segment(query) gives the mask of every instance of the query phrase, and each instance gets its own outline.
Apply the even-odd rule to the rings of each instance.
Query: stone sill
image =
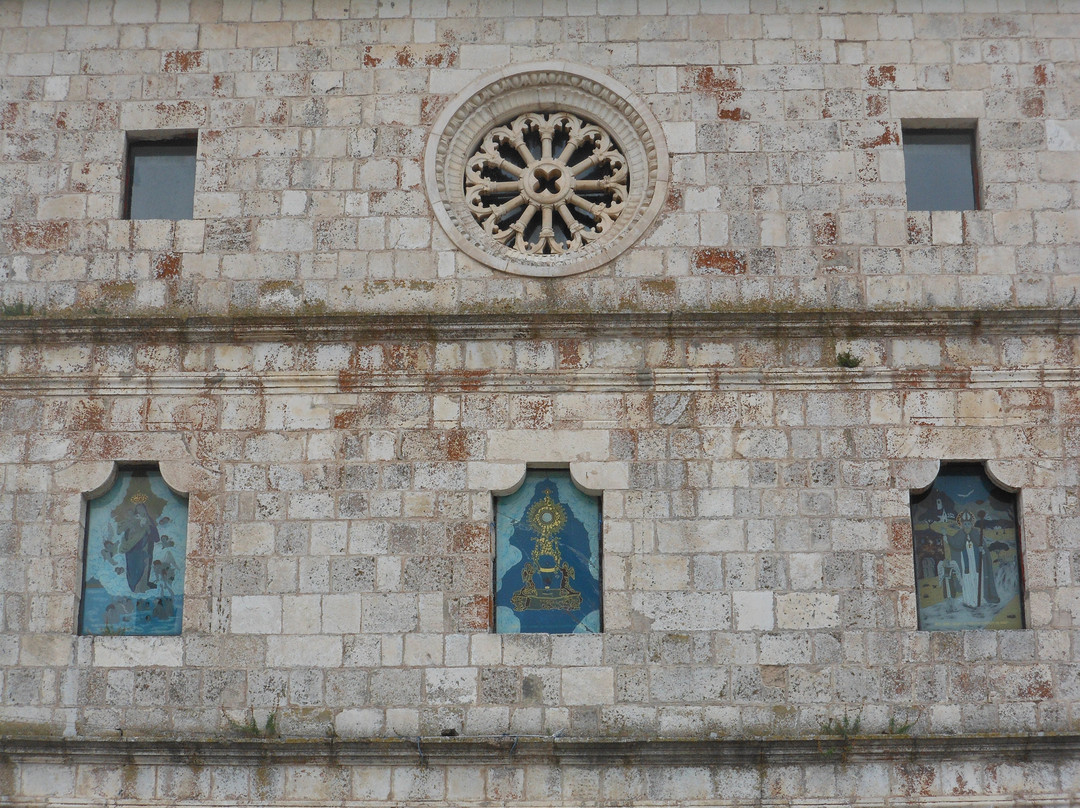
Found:
[[[1080,309],[975,309],[863,312],[841,311],[740,311],[676,313],[481,313],[425,315],[321,314],[294,315],[148,316],[18,316],[0,317],[0,344],[55,343],[119,344],[140,341],[159,343],[196,343],[315,342],[423,340],[572,339],[614,337],[672,338],[735,337],[764,338],[833,338],[936,337],[963,334],[998,334],[1049,335],[1080,334]]]
[[[100,765],[158,765],[317,764],[382,766],[443,765],[678,766],[829,764],[896,760],[909,763],[936,763],[946,760],[992,760],[996,762],[1057,761],[1080,758],[1080,734],[1051,735],[851,736],[829,735],[794,738],[645,739],[600,739],[523,736],[480,736],[367,739],[362,740],[263,738],[225,738],[200,740],[0,737],[0,758],[23,763],[52,763]]]

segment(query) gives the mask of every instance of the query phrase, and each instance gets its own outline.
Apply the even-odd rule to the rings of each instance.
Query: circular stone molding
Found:
[[[513,274],[538,277],[558,277],[584,272],[609,262],[637,241],[655,219],[666,200],[669,175],[667,148],[661,127],[645,105],[625,87],[596,70],[560,62],[545,62],[516,66],[474,82],[449,104],[436,122],[425,151],[425,178],[428,195],[440,224],[457,247],[484,265]]]

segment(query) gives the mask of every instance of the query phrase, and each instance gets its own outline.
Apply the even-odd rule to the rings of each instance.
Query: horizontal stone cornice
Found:
[[[1080,368],[1061,366],[1011,368],[899,369],[876,367],[846,369],[789,367],[772,369],[720,368],[575,369],[536,371],[497,370],[485,371],[355,371],[337,370],[280,372],[231,371],[189,372],[164,371],[123,374],[70,373],[0,374],[0,389],[11,395],[71,396],[76,395],[142,396],[226,394],[233,395],[319,395],[377,393],[548,393],[567,392],[596,393],[688,393],[718,391],[868,392],[901,389],[1041,389],[1072,388],[1080,385]]]
[[[757,338],[823,338],[937,337],[957,334],[1080,335],[1080,311],[1056,309],[869,311],[754,311],[675,313],[475,313],[455,315],[435,314],[339,314],[167,317],[0,317],[0,344],[72,343],[107,344],[138,342],[163,343],[224,343],[535,339],[561,339],[611,337],[676,338],[752,337]]]
[[[261,765],[268,764],[383,765],[531,765],[592,766],[726,766],[820,764],[880,761],[939,763],[942,759],[1007,762],[1076,760],[1080,754],[1080,734],[1061,735],[847,736],[832,735],[804,738],[735,738],[668,740],[579,739],[527,736],[434,737],[354,740],[254,738],[192,740],[73,738],[0,738],[0,758],[19,763],[48,763],[104,765]]]

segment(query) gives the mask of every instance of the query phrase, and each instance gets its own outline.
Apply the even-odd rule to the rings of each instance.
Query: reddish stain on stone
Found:
[[[866,75],[866,81],[869,86],[879,88],[889,86],[895,86],[896,78],[896,67],[893,65],[883,65],[868,68]]]
[[[1036,390],[1004,391],[1004,401],[1006,408],[1010,413],[1023,412],[1027,413],[1031,416],[1039,415],[1048,416],[1053,413],[1053,393],[1049,389]]]
[[[673,212],[679,211],[682,207],[683,198],[681,190],[673,186],[669,186],[668,195],[665,204],[666,210]]]
[[[153,269],[155,278],[160,279],[171,279],[179,276],[182,262],[182,257],[180,253],[172,252],[162,252],[155,255],[153,259]]]
[[[202,106],[193,102],[184,100],[172,102],[163,102],[159,103],[155,106],[155,110],[161,117],[165,121],[182,121],[191,119],[201,117],[204,111]]]
[[[333,421],[335,429],[356,429],[363,419],[363,414],[358,410],[345,410],[334,415]],[[346,371],[342,371],[339,375],[339,384],[343,392],[353,392],[356,388],[355,381],[350,387],[346,387],[341,380],[341,376]],[[354,376],[357,374],[350,374]]]
[[[479,631],[490,629],[491,621],[491,597],[487,595],[478,595],[470,597],[465,597],[457,599],[458,624],[456,629],[462,631],[472,630]]]
[[[975,792],[968,783],[965,777],[961,773],[957,772],[956,776],[955,785],[952,790],[952,794],[957,795],[973,795]]]
[[[741,252],[725,250],[714,248],[701,248],[694,251],[693,259],[695,267],[700,270],[714,270],[722,274],[736,275],[746,273],[745,255]]]
[[[169,73],[186,72],[199,69],[203,66],[203,51],[195,51],[175,50],[175,51],[164,53],[162,70]]]
[[[899,145],[900,142],[899,135],[890,124],[884,124],[882,133],[876,137],[863,140],[861,144],[861,148],[868,149],[891,145]]]
[[[490,553],[491,538],[489,525],[480,523],[466,523],[458,526],[452,530],[451,539],[451,550],[456,553]]]
[[[0,113],[0,128],[10,128],[15,124],[18,114],[18,104],[15,102],[10,102],[5,105]]]
[[[104,426],[104,403],[96,399],[85,399],[77,402],[72,413],[72,426],[73,430],[87,431],[102,430]]]
[[[821,245],[832,245],[837,243],[838,233],[837,215],[834,213],[825,212],[814,222],[814,233],[815,243]]]
[[[408,47],[388,48],[388,46],[367,46],[364,51],[363,60],[364,67],[379,67],[389,58],[396,67],[412,67],[423,66],[437,68],[451,68],[457,65],[458,57],[458,50],[457,46],[441,45]]]
[[[11,224],[11,243],[18,249],[42,251],[56,251],[66,249],[69,242],[69,224],[65,222],[45,222],[30,224]]]
[[[1080,420],[1080,391],[1061,391],[1059,394],[1059,410],[1064,421],[1074,423]]]
[[[1037,86],[1044,86],[1049,83],[1049,79],[1046,66],[1042,64],[1034,65],[1033,71],[1034,81]]]
[[[418,347],[414,345],[393,344],[384,348],[384,355],[386,362],[386,366],[389,370],[400,371],[415,369],[419,366],[420,352]]]
[[[898,766],[904,795],[909,796],[917,795],[924,796],[931,796],[931,790],[936,776],[934,767],[927,765],[911,763],[903,763]]]
[[[83,163],[78,169],[78,173],[72,177],[71,184],[72,190],[79,192],[91,192],[91,184],[88,178],[90,178],[92,173],[92,164],[88,163]]]
[[[470,455],[467,437],[465,430],[457,429],[450,431],[443,436],[445,443],[445,455],[447,460],[454,461],[459,461],[466,460]]]
[[[218,509],[214,502],[214,498],[205,494],[193,493],[189,497],[189,524],[195,523],[196,524],[202,523],[215,524],[218,517]]]
[[[582,365],[582,359],[580,353],[580,340],[563,340],[559,342],[559,366],[565,368],[580,368]]]
[[[928,228],[924,227],[917,216],[907,216],[907,235],[909,244],[926,244],[930,243],[930,234]]]
[[[517,401],[517,412],[514,419],[517,426],[529,429],[539,429],[549,425],[552,421],[553,409],[553,404],[550,398],[522,398]]]
[[[371,375],[369,371],[352,368],[340,370],[338,374],[338,384],[341,392],[356,392],[365,384],[367,379]],[[356,416],[355,411],[351,415]],[[345,414],[352,411],[347,411]]]
[[[17,160],[28,162],[36,162],[44,160],[50,156],[39,147],[48,142],[34,134],[25,134],[13,133],[8,136],[8,143],[15,149],[14,155]]]
[[[890,523],[888,527],[890,546],[894,552],[910,556],[913,550],[913,543],[912,532],[910,522],[904,521]]]
[[[430,67],[452,67],[456,65],[458,52],[456,48],[444,47],[441,51],[429,54],[425,56],[424,63]]]
[[[868,117],[878,117],[886,114],[887,104],[886,96],[882,94],[868,94],[866,97],[866,113]]]
[[[1030,700],[1037,701],[1048,700],[1053,697],[1053,690],[1050,682],[1045,679],[1037,671],[1032,673],[1032,680],[1017,690],[1017,694],[1020,700]]]
[[[1025,117],[1034,118],[1040,118],[1044,116],[1044,97],[1042,91],[1030,91],[1025,93],[1021,101],[1021,112]]]
[[[122,455],[124,451],[124,445],[119,435],[105,435],[102,442],[102,448],[101,453],[104,458],[113,459]]]
[[[730,120],[737,121],[747,117],[744,113],[742,109],[736,107],[730,109],[719,107],[717,115],[720,120]]]
[[[420,111],[420,120],[421,124],[429,125],[432,124],[445,105],[446,97],[441,95],[432,95],[421,98]]]
[[[697,89],[712,92],[732,92],[739,90],[738,84],[732,73],[728,72],[725,76],[718,74],[715,68],[708,66],[691,71],[693,86]]]
[[[478,391],[484,379],[491,373],[487,370],[476,369],[474,370],[463,370],[460,386],[463,391],[472,392]]]
[[[68,116],[66,111],[61,111],[57,116],[55,124],[56,128],[63,130],[67,130],[67,118]]]
[[[275,105],[261,110],[260,118],[260,122],[278,126],[285,126],[288,120],[288,106],[287,102],[283,100],[279,100]]]

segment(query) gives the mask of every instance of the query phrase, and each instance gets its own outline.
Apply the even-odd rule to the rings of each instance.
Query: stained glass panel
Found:
[[[88,503],[83,593],[80,618],[80,634],[176,635],[181,632],[186,553],[187,501],[166,485],[159,472],[152,469],[120,470],[115,483],[107,493]]]
[[[599,498],[585,494],[574,485],[567,471],[533,470],[528,472],[522,485],[515,493],[497,498],[495,515],[496,531],[496,631],[502,633],[595,633],[601,631],[600,548],[601,516]]]
[[[925,630],[1012,629],[1024,627],[1020,562],[1020,541],[1015,495],[1002,490],[993,483],[979,464],[955,464],[943,467],[933,485],[924,493],[912,496],[911,502],[919,628]]]

